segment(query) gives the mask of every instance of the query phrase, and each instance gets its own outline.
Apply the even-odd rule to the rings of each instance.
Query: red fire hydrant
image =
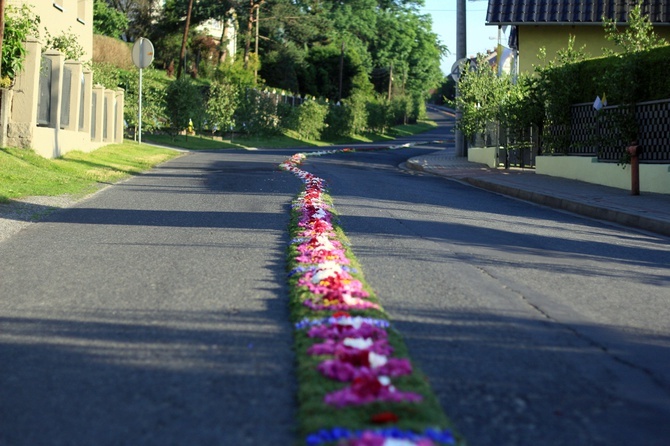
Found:
[[[638,141],[633,141],[630,146],[628,146],[626,150],[631,157],[631,195],[640,195],[639,174],[639,155],[641,152],[641,146],[636,142]]]

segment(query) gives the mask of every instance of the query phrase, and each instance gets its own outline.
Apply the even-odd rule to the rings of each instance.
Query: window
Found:
[[[64,0],[54,0],[53,2],[53,6],[57,9],[61,11],[65,10],[64,9],[64,5],[63,7]]]
[[[77,0],[77,21],[80,23],[85,24],[86,20],[87,7],[90,0]]]

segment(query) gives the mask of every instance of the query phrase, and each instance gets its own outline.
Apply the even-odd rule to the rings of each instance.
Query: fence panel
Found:
[[[80,102],[79,117],[78,128],[81,132],[85,127],[85,85],[86,87],[85,81],[85,77],[82,71],[80,82],[81,82],[80,97]]]
[[[63,81],[61,95],[61,112],[60,127],[65,128],[69,126],[70,116],[71,91],[72,87],[72,71],[66,64],[63,68]]]
[[[50,125],[51,107],[51,94],[52,72],[52,62],[49,58],[42,57],[41,62],[39,80],[38,110],[37,115],[37,124],[40,125],[46,126]]]
[[[92,100],[91,115],[91,128],[90,135],[91,133],[91,138],[95,138],[97,130],[97,105],[98,95],[96,91],[92,91],[91,100]]]
[[[642,152],[640,155],[640,161],[643,162],[656,163],[654,162],[666,163],[670,162],[670,100],[664,101],[657,101],[638,104],[636,112],[638,123],[639,133],[638,142],[642,147]]]
[[[623,160],[626,146],[632,141],[626,141],[622,134],[621,125],[627,120],[620,115],[627,112],[625,107],[613,106],[603,108],[599,111],[594,110],[592,103],[572,105],[571,122],[569,128],[554,126],[545,129],[549,138],[555,138],[565,135],[569,132],[569,144],[565,150],[567,155],[574,155],[597,156],[599,160],[606,161],[619,162]],[[637,126],[638,142],[642,147],[640,161],[647,163],[670,163],[670,100],[662,100],[636,104],[634,113]]]

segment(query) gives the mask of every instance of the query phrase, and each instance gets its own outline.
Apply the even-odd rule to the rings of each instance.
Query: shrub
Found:
[[[392,116],[390,104],[385,98],[379,97],[375,97],[367,101],[366,105],[366,109],[368,116],[368,128],[372,131],[384,134],[391,126]]]
[[[254,89],[246,89],[241,92],[239,96],[239,105],[235,113],[235,121],[237,130],[248,134],[267,135],[274,135],[281,132],[280,119],[278,112],[278,107],[275,98],[268,94]]]
[[[142,102],[142,125],[143,131],[152,132],[166,126],[169,119],[167,115],[166,104],[166,86],[161,72],[151,68],[143,69]],[[138,124],[139,104],[138,105],[139,82],[139,71],[135,69],[130,70],[118,70],[119,80],[119,86],[125,90],[124,113],[124,118],[130,128],[137,128]]]
[[[9,87],[13,85],[16,76],[22,71],[26,53],[24,42],[28,36],[35,36],[39,35],[39,31],[38,26],[40,22],[40,18],[33,13],[30,7],[24,4],[20,9],[7,4],[5,11],[5,25],[2,49],[2,70],[0,77],[4,86]]]
[[[330,137],[347,137],[359,134],[366,130],[368,117],[365,98],[361,95],[357,94],[337,104],[331,105],[326,120],[327,126],[324,133]]]
[[[390,117],[392,125],[397,125],[406,124],[410,121],[410,117],[412,113],[412,101],[411,97],[404,95],[393,98],[390,104],[390,111],[391,115]]]
[[[212,132],[218,131],[222,132],[233,127],[235,123],[234,118],[235,109],[237,108],[239,97],[237,88],[231,84],[226,82],[214,82],[210,87],[206,107],[206,111],[207,121]]]
[[[203,99],[200,91],[187,77],[183,77],[169,84],[166,91],[166,101],[169,105],[167,108],[167,115],[169,119],[171,131],[175,134],[187,128],[192,119],[196,128],[200,127],[203,119],[204,113]]]
[[[67,31],[62,31],[60,35],[52,36],[45,27],[45,34],[46,48],[57,50],[65,55],[66,60],[81,61],[85,53],[83,46],[79,42],[79,36],[73,33],[69,27]]]
[[[307,100],[298,108],[297,115],[297,128],[296,130],[302,138],[309,140],[318,140],[321,136],[321,134],[326,125],[325,119],[328,112],[328,106],[324,104],[320,103],[315,100]]]

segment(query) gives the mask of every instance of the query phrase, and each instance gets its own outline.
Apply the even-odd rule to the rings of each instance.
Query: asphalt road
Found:
[[[506,445],[669,445],[670,441],[670,240],[578,217],[493,194],[441,178],[397,170],[396,166],[415,151],[397,152],[332,156],[310,160],[305,169],[327,179],[341,222],[373,288],[408,343],[413,358],[427,374],[447,414],[473,446]]]
[[[0,445],[230,445],[293,444],[295,380],[293,374],[292,336],[286,301],[284,255],[287,242],[288,206],[300,187],[299,181],[276,167],[290,152],[227,152],[198,153],[176,159],[145,174],[106,189],[73,208],[61,211],[0,243]]]
[[[174,445],[293,444],[295,389],[284,270],[288,205],[300,188],[299,180],[275,167],[293,151],[192,153],[104,191],[0,242],[0,445]],[[406,149],[388,152],[344,154],[310,159],[304,167],[327,180],[344,228],[368,278],[409,345],[412,356],[428,376],[444,408],[471,445],[667,445],[670,434],[670,310],[667,304],[670,281],[670,245],[668,239],[604,224],[516,201],[439,178],[397,168],[405,159],[429,149]],[[443,128],[430,137],[449,137]]]

